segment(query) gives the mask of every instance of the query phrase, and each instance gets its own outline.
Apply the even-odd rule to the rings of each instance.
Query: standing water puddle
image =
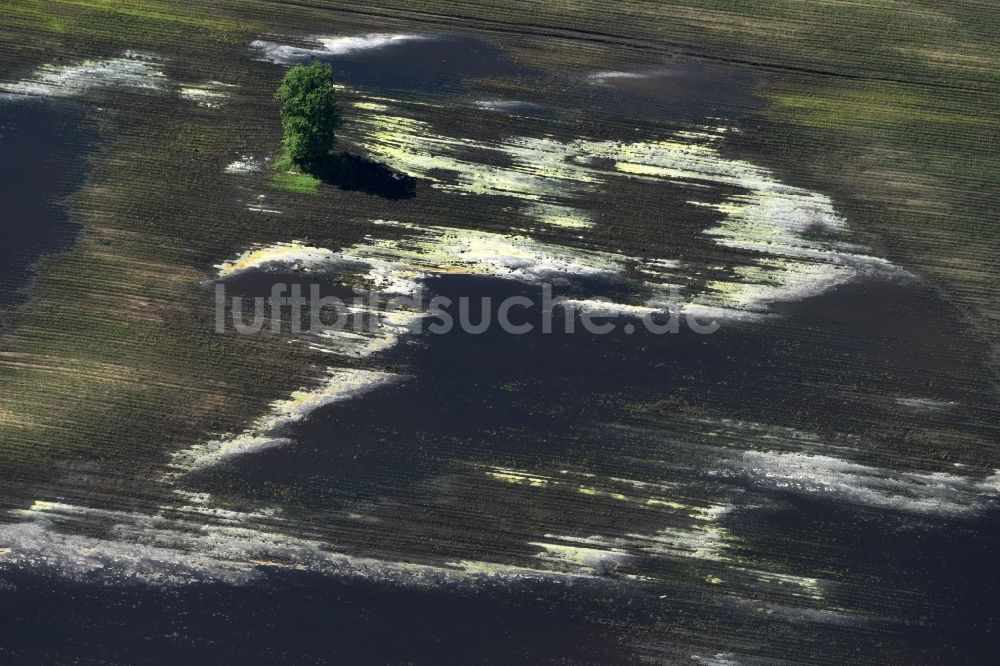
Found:
[[[261,58],[278,64],[291,65],[318,59],[334,65],[337,80],[350,85],[385,91],[452,92],[460,90],[466,81],[477,78],[523,77],[534,71],[518,64],[504,54],[500,48],[477,38],[449,35],[403,34],[375,34],[361,37],[320,37],[302,40],[296,44],[265,40],[255,41],[251,47]]]
[[[0,307],[9,307],[24,299],[22,290],[28,285],[36,262],[47,253],[65,249],[72,243],[75,232],[65,210],[57,201],[79,187],[85,174],[87,153],[94,136],[85,129],[86,116],[84,108],[68,102],[56,102],[16,95],[0,94],[0,246]]]

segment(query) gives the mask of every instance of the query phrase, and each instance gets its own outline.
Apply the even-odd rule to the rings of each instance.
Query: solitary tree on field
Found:
[[[329,154],[334,140],[334,132],[342,122],[336,103],[334,87],[331,80],[332,70],[328,63],[314,62],[308,65],[297,65],[288,71],[275,94],[275,99],[282,104],[281,117],[284,136],[283,141],[285,153],[295,165],[308,170]]]

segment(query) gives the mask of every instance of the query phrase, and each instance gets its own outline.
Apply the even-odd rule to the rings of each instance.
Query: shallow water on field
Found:
[[[424,97],[442,94],[448,96],[467,95],[488,81],[520,82],[532,99],[526,100],[489,94],[470,100],[478,107],[516,116],[547,117],[560,114],[598,114],[631,122],[639,121],[703,123],[707,118],[741,116],[747,109],[758,108],[762,103],[750,93],[756,75],[748,69],[680,57],[665,58],[661,64],[625,70],[605,70],[581,72],[575,77],[550,78],[544,70],[524,63],[515,54],[481,38],[466,35],[419,33],[377,33],[350,36],[316,35],[293,38],[273,37],[254,41],[250,50],[257,58],[287,67],[317,59],[332,64],[337,82],[382,94],[415,93]]]
[[[532,69],[518,64],[495,45],[474,37],[434,34],[374,34],[354,37],[321,36],[304,38],[293,43],[258,39],[250,47],[261,59],[284,65],[292,65],[317,59],[328,62],[335,68],[337,80],[347,84],[385,92],[400,91],[416,91],[422,94],[459,91],[469,79],[492,77],[500,78],[526,76],[533,73]]]
[[[349,300],[358,285],[382,294],[471,298],[475,322],[514,295],[542,304],[544,285],[617,326],[612,334],[542,329],[540,307],[518,312],[515,323],[534,323],[531,334],[414,333],[409,327],[427,318],[419,305],[385,313],[357,303],[349,315],[379,320],[376,331],[287,334],[287,341],[327,355],[331,365],[314,383],[278,398],[240,433],[215,434],[176,453],[151,485],[162,490],[162,505],[130,506],[128,497],[84,503],[50,495],[13,512],[0,529],[8,623],[24,629],[1,649],[13,657],[72,654],[122,661],[202,657],[360,663],[497,661],[625,663],[641,656],[669,663],[934,663],[957,655],[976,660],[991,647],[978,640],[1000,611],[988,564],[995,558],[1000,477],[991,458],[947,445],[996,438],[990,378],[951,310],[927,285],[850,241],[850,227],[827,196],[783,182],[766,168],[723,156],[727,126],[713,113],[744,104],[747,75],[666,66],[627,72],[591,72],[566,99],[591,99],[600,113],[697,122],[672,133],[650,128],[628,139],[567,135],[513,122],[503,137],[479,135],[473,122],[459,135],[389,97],[359,102],[345,137],[456,207],[510,205],[506,229],[456,229],[428,222],[373,220],[367,237],[351,245],[289,239],[218,259],[213,282],[244,298],[268,297],[278,281]],[[285,65],[318,56],[335,62],[340,82],[385,93],[458,91],[473,78],[531,74],[481,40],[410,35],[362,35],[254,43],[253,53]],[[636,190],[659,207],[635,226],[652,225],[658,237],[642,257],[621,251],[600,232],[634,214],[601,204]],[[650,333],[637,318],[676,312],[719,321],[718,332]],[[251,158],[230,165],[226,176],[257,188],[265,167]],[[461,113],[533,112],[530,107],[485,105],[470,99]],[[133,634],[122,641],[116,615],[129,607]]]
[[[0,227],[0,307],[11,306],[23,300],[23,290],[29,283],[36,262],[45,254],[67,248],[72,242],[75,230],[59,200],[79,186],[85,172],[85,160],[94,136],[85,128],[86,110],[70,103],[41,100],[15,95],[0,95]]]
[[[406,655],[422,663],[479,654],[497,632],[518,637],[515,645],[497,646],[500,660],[564,657],[598,664],[644,653],[674,659],[730,653],[741,664],[796,652],[824,664],[851,657],[929,663],[955,649],[974,658],[982,644],[971,642],[997,610],[992,579],[970,579],[969,570],[986,571],[999,545],[994,536],[1000,479],[984,470],[908,459],[875,446],[871,433],[908,405],[879,400],[885,374],[914,378],[888,382],[886,387],[913,396],[923,370],[957,370],[954,382],[919,394],[952,407],[951,413],[905,412],[912,423],[977,420],[976,405],[970,404],[964,355],[900,361],[867,342],[872,318],[830,320],[843,304],[863,301],[868,290],[895,306],[883,330],[898,324],[895,349],[920,349],[929,332],[907,326],[899,312],[927,315],[940,306],[918,287],[862,282],[813,299],[780,321],[731,321],[714,334],[566,333],[407,335],[370,359],[399,379],[318,407],[280,426],[281,442],[215,461],[172,480],[179,499],[155,513],[38,504],[21,515],[22,532],[0,531],[29,571],[13,575],[12,595],[28,608],[45,603],[71,627],[64,640],[79,647],[83,633],[109,630],[72,619],[78,611],[100,618],[109,603],[138,604],[142,626],[168,621],[178,633],[149,636],[167,652],[242,655],[253,647],[211,642],[263,622],[286,640],[308,626],[332,622],[332,634],[306,637],[284,649],[310,661],[325,655],[369,663]],[[430,293],[455,298],[540,297],[538,285],[486,276],[441,275],[424,281]],[[248,271],[229,279],[235,294],[269,294],[273,282],[292,282],[303,274]],[[842,363],[841,346],[858,352],[847,385],[825,379]],[[572,288],[613,295],[618,287],[597,277],[574,282]],[[628,650],[614,644],[619,624],[635,636]],[[101,654],[131,655],[141,648],[126,641]],[[400,638],[372,644],[369,637],[392,626]],[[16,643],[28,651],[41,640],[28,632]],[[361,269],[337,263],[330,279]],[[225,626],[205,619],[225,605]],[[538,314],[528,311],[513,323],[541,323]],[[333,279],[322,293],[349,296]],[[54,566],[64,579],[34,577]],[[447,657],[435,646],[437,638],[452,643]],[[321,268],[308,281],[326,282]]]

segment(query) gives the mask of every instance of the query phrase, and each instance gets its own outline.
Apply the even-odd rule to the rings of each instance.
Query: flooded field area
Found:
[[[939,287],[884,248],[842,193],[795,164],[753,152],[772,72],[728,59],[570,43],[557,35],[523,36],[356,18],[358,25],[340,31],[283,21],[221,50],[209,68],[197,55],[136,48],[23,68],[0,82],[1,304],[13,314],[11,329],[0,331],[0,435],[7,486],[0,502],[0,655],[12,663],[228,663],[917,664],[990,663],[1000,611],[998,580],[989,572],[1000,553],[1000,466],[996,380],[989,348]],[[331,63],[342,123],[329,173],[305,174],[285,165],[273,91],[289,67],[315,61]],[[338,326],[314,326],[338,302]]]
[[[80,185],[89,144],[94,140],[93,133],[86,128],[86,110],[73,105],[0,94],[0,176],[4,183],[3,215],[0,221],[4,241],[0,253],[0,307],[9,307],[19,300],[37,261],[46,253],[66,248],[73,242],[74,230],[59,200]]]

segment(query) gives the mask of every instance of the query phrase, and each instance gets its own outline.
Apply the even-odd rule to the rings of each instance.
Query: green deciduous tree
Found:
[[[307,171],[327,156],[333,145],[335,131],[342,121],[336,104],[334,87],[331,80],[332,69],[328,63],[315,62],[308,65],[297,65],[288,71],[275,94],[275,99],[282,104],[281,117],[284,136],[283,143],[286,156],[296,165]]]

